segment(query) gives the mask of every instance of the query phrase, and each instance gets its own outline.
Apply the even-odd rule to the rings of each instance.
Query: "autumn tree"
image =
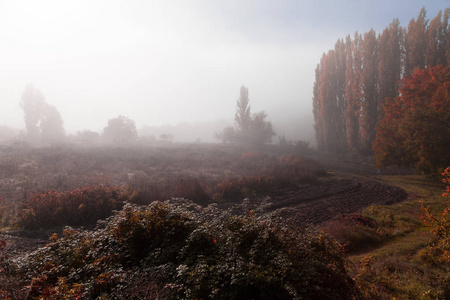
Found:
[[[444,29],[443,39],[445,40],[443,44],[445,45],[445,58],[446,62],[445,63],[446,65],[450,64],[450,30],[449,26],[450,12],[450,8],[446,8],[444,12],[443,23],[443,25],[442,25]]]
[[[427,41],[427,49],[426,54],[427,66],[444,65],[448,64],[446,53],[449,49],[450,45],[447,40],[449,33],[448,23],[450,14],[450,8],[447,8],[444,12],[440,11],[436,17],[430,21],[428,30]]]
[[[316,124],[320,123],[320,138],[323,142],[322,144],[318,143],[319,149],[331,152],[343,152],[345,145],[345,122],[343,118],[343,114],[345,109],[345,101],[344,97],[345,91],[345,58],[341,57],[345,55],[345,47],[342,41],[338,41],[336,48],[323,55],[319,65],[316,70],[318,79],[317,90],[314,94],[313,102]]]
[[[450,66],[439,66],[416,70],[413,75],[403,79],[399,97],[395,98],[392,102],[386,102],[384,106],[385,117],[379,124],[375,142],[373,148],[378,167],[383,167],[391,165],[402,166],[409,166],[414,165],[417,169],[426,173],[434,173],[440,168],[450,165],[450,153],[448,149],[450,142]]]
[[[361,52],[361,42],[362,38],[360,34],[355,33],[353,41],[351,40],[350,36],[347,36],[346,41],[346,48],[347,58],[346,62],[345,85],[345,94],[346,104],[344,113],[346,133],[346,143],[347,149],[357,149],[359,146],[359,127],[360,105],[362,96],[361,87],[361,71],[362,67]]]
[[[335,120],[336,147],[338,152],[345,152],[346,148],[346,133],[344,113],[346,108],[345,88],[346,82],[346,61],[347,59],[346,46],[343,40],[339,39],[335,45],[335,62],[334,60],[335,68],[335,74],[334,87],[336,100],[336,109],[333,113],[336,121]]]
[[[355,33],[353,40],[348,35],[345,40],[339,39],[336,43],[334,48],[323,54],[316,69],[313,91],[313,105],[314,125],[318,149],[329,152],[340,153],[352,153],[356,150],[361,153],[372,154],[372,144],[376,135],[376,127],[384,116],[383,104],[387,101],[391,101],[399,95],[400,80],[405,76],[411,75],[413,70],[436,65],[448,65],[450,57],[450,38],[448,22],[450,14],[450,8],[440,13],[430,22],[426,19],[426,12],[423,7],[416,19],[412,19],[407,28],[402,28],[396,18],[378,36],[373,29],[363,34]]]
[[[401,78],[402,66],[402,56],[404,40],[402,27],[401,27],[398,19],[394,19],[388,27],[384,29],[382,33],[378,38],[378,74],[377,78],[378,82],[377,84],[378,90],[377,113],[377,119],[376,123],[378,124],[383,117],[383,103],[388,99],[393,99],[398,96],[399,82]]]
[[[335,117],[333,113],[337,110],[336,103],[333,99],[335,94],[333,90],[334,62],[334,50],[330,50],[326,55],[324,54],[318,67],[319,69],[319,91],[317,100],[320,108],[319,111],[319,117],[322,123],[322,130],[323,148],[322,150],[330,151],[334,152],[336,149],[334,141]]]
[[[362,47],[363,64],[362,67],[362,84],[361,86],[363,95],[361,103],[361,114],[360,118],[361,136],[361,147],[364,152],[370,150],[371,144],[375,136],[375,127],[377,119],[377,99],[378,101],[377,90],[377,41],[375,31],[371,30],[364,35]]]
[[[136,126],[134,121],[124,116],[120,115],[118,117],[108,120],[108,125],[104,128],[103,135],[107,141],[117,144],[128,144],[136,140],[138,136]]]
[[[439,11],[438,15],[430,21],[429,26],[427,38],[427,49],[426,53],[427,63],[428,66],[434,66],[439,64],[443,64],[442,59],[442,53],[446,54],[442,50],[446,46],[442,47],[442,41],[443,43],[442,36],[443,32],[442,23],[441,18],[442,20],[442,11]]]
[[[409,23],[407,32],[405,38],[405,52],[406,56],[405,69],[405,75],[411,75],[416,68],[423,69],[426,65],[427,36],[427,29],[428,21],[426,18],[426,11],[424,7],[423,7],[418,15],[417,19],[412,19]]]
[[[323,120],[321,113],[322,113],[322,104],[320,100],[320,83],[322,68],[321,63],[319,63],[316,68],[315,73],[315,80],[313,88],[313,107],[314,127],[316,140],[317,144],[317,148],[321,150],[325,149],[324,132],[324,124],[327,120]]]

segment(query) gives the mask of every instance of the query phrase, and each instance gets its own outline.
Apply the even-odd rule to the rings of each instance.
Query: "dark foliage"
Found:
[[[27,229],[49,228],[67,225],[72,226],[91,225],[95,225],[97,220],[106,218],[111,215],[112,211],[120,209],[126,201],[132,200],[132,194],[129,194],[126,188],[109,186],[98,185],[96,186],[87,186],[63,192],[59,192],[55,190],[47,190],[42,193],[34,193],[25,205],[19,218],[19,225]]]
[[[146,207],[127,204],[124,208],[106,221],[101,222],[95,231],[79,231],[67,228],[60,238],[55,237],[47,246],[17,261],[16,275],[23,278],[31,297],[94,299],[101,297],[108,299],[141,299],[144,295],[148,298],[195,299],[348,299],[356,297],[354,284],[346,272],[340,246],[323,233],[308,229],[291,227],[276,220],[256,218],[251,212],[245,216],[233,216],[212,207],[203,208],[181,199],[170,202],[155,202]]]

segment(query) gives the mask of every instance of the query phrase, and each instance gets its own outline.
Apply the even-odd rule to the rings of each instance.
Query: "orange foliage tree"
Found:
[[[384,104],[384,117],[379,124],[373,148],[378,167],[383,167],[391,165],[402,166],[409,166],[414,165],[419,170],[430,174],[435,173],[438,169],[450,164],[450,154],[449,150],[450,140],[450,67],[442,65],[423,69],[417,69],[413,75],[405,78],[400,89],[400,96]]]
[[[434,233],[439,237],[439,243],[438,245],[442,251],[443,257],[445,261],[450,262],[450,167],[447,167],[442,174],[444,177],[443,182],[448,184],[444,193],[443,192],[443,196],[446,200],[446,206],[443,211],[441,215],[435,215],[431,213],[429,207],[424,207],[422,202],[422,209],[425,213],[422,217],[425,225]]]

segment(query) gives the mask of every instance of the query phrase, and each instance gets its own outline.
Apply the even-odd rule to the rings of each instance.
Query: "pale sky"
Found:
[[[336,40],[356,31],[363,33],[372,28],[379,34],[395,18],[399,18],[401,26],[406,27],[412,18],[416,18],[421,8],[425,5],[428,19],[435,17],[438,11],[449,6],[447,1],[436,0],[344,1],[285,1],[205,0],[117,1],[113,0],[97,1],[0,0],[0,124],[24,129],[23,113],[19,105],[21,96],[27,84],[31,83],[43,93],[47,102],[57,108],[63,118],[67,132],[85,129],[101,131],[110,118],[123,115],[135,120],[138,128],[145,124],[150,126],[222,119],[233,119],[240,87],[244,84],[248,88],[252,112],[264,110],[270,117],[291,119],[311,114],[314,71],[323,53],[334,47]]]

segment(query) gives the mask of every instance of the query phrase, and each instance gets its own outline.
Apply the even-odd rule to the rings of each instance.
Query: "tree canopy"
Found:
[[[450,164],[450,154],[449,150],[450,138],[450,66],[438,66],[422,69],[416,69],[412,76],[404,78],[400,92],[400,96],[384,104],[384,117],[379,124],[375,142],[373,146],[376,161],[379,167],[392,165],[401,166],[409,166],[414,165],[420,170],[426,173],[434,173],[440,168],[444,168]]]

